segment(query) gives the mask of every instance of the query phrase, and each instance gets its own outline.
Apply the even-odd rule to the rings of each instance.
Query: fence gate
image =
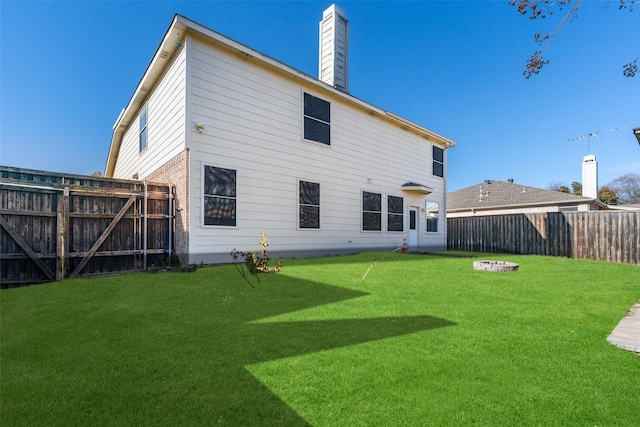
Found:
[[[166,261],[172,253],[173,213],[173,187],[167,184],[112,179],[37,171],[0,166],[0,286],[4,288],[79,276],[103,275],[140,270]]]

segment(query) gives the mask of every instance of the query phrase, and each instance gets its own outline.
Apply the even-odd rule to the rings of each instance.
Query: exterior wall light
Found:
[[[633,129],[634,134],[639,144],[640,144],[640,127]]]

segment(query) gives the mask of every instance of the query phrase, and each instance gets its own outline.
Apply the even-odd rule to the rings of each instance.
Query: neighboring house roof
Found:
[[[606,205],[599,201],[590,198],[557,191],[546,190],[510,182],[487,180],[485,182],[452,192],[447,194],[447,212],[451,212],[471,210],[483,210],[528,207],[535,207],[555,205],[560,206],[564,205],[591,204],[598,209],[607,209]]]
[[[341,91],[313,77],[218,33],[195,22],[183,16],[176,14],[153,58],[143,76],[126,108],[122,110],[113,127],[114,131],[108,156],[105,172],[105,176],[109,177],[113,174],[123,136],[130,123],[137,117],[138,111],[162,76],[165,69],[171,62],[176,54],[182,47],[187,34],[207,41],[218,48],[240,56],[246,60],[268,69],[272,72],[314,87],[317,90],[330,93],[356,108],[364,110],[393,124],[423,137],[428,140],[448,148],[456,145],[454,141],[403,118],[365,102],[347,93]]]

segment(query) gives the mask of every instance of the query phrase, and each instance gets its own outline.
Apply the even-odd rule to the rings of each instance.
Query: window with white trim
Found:
[[[433,167],[432,172],[434,176],[444,177],[444,151],[441,147],[433,146]]]
[[[139,152],[144,151],[147,147],[147,139],[148,135],[147,128],[147,104],[145,104],[142,109],[139,115]]]
[[[396,231],[400,232],[403,231],[404,215],[403,217],[404,207],[403,198],[389,195],[387,197],[387,231]]]
[[[299,228],[310,229],[320,229],[320,184],[301,180],[299,183]]]
[[[304,93],[304,118],[304,139],[330,145],[330,103],[307,93]]]
[[[381,231],[382,229],[381,225],[382,221],[382,194],[363,191],[362,194],[362,231]]]
[[[439,202],[432,202],[426,201],[426,232],[437,232],[438,230],[439,206]]]
[[[227,169],[210,166],[205,166],[204,177],[204,225],[221,226],[236,226],[237,195],[236,186],[236,171]]]

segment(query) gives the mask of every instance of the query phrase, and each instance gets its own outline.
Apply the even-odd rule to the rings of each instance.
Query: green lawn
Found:
[[[0,292],[0,425],[50,426],[147,425],[317,426],[548,425],[637,425],[640,400],[640,356],[611,346],[605,339],[640,295],[640,266],[556,258],[508,255],[480,255],[482,259],[498,259],[520,263],[519,271],[511,273],[474,272],[470,253],[466,257],[390,254],[371,270],[364,281],[359,280],[380,252],[352,256],[284,261],[281,273],[262,276],[253,290],[231,266],[201,268],[193,273],[139,273],[99,279],[76,279]]]

